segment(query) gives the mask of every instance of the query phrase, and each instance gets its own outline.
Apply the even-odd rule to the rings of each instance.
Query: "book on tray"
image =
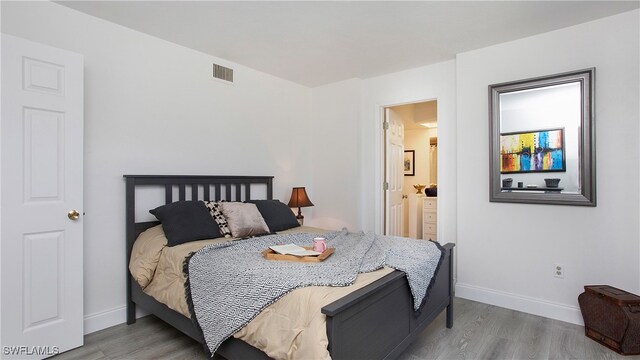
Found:
[[[270,246],[270,249],[279,254],[288,255],[301,256],[299,257],[310,256],[317,256],[323,253],[306,249],[303,247],[293,244],[287,244],[285,245],[278,245]]]

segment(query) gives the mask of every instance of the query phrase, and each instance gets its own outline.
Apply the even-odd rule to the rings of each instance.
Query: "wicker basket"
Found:
[[[640,354],[640,296],[606,285],[585,286],[585,292],[579,295],[578,300],[585,325],[585,335],[605,346],[623,355],[635,355]]]

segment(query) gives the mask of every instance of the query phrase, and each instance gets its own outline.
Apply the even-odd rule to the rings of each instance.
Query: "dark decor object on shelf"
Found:
[[[586,291],[579,295],[578,300],[585,325],[585,335],[599,343],[623,355],[640,355],[640,296],[606,285],[591,285],[584,287]]]
[[[558,187],[559,183],[562,180],[559,178],[545,178],[544,180],[547,188],[554,188]]]
[[[506,178],[502,180],[502,187],[511,187],[513,182],[513,179],[511,178]]]
[[[430,187],[425,189],[425,193],[427,197],[437,197],[437,188],[435,185],[434,187]]]

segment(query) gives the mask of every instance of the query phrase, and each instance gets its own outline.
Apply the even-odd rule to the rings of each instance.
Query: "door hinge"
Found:
[[[386,191],[389,189],[389,184],[388,182],[384,182],[383,185],[383,190]]]
[[[383,124],[383,128],[384,130],[388,130],[389,128],[389,123],[388,121],[384,121]]]

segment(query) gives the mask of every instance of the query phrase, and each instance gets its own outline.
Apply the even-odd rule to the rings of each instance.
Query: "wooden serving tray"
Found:
[[[322,262],[334,253],[335,249],[331,247],[326,249],[323,253],[317,256],[306,256],[302,257],[293,255],[289,255],[279,254],[275,252],[271,248],[267,249],[262,252],[263,257],[268,260],[283,260],[297,262]],[[314,247],[303,247],[308,250],[312,250]]]

